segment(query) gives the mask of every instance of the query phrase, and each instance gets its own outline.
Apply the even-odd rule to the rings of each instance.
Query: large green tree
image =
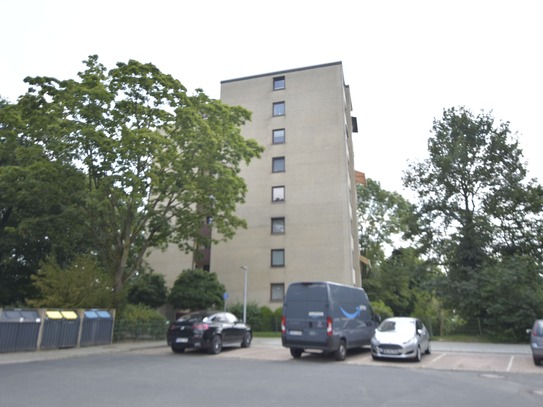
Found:
[[[41,266],[41,262],[52,256],[59,265],[67,265],[77,255],[88,250],[90,241],[88,234],[83,226],[85,222],[85,215],[81,209],[85,201],[85,177],[74,167],[61,161],[51,160],[42,146],[21,135],[21,130],[25,125],[22,120],[17,106],[5,102],[0,104],[0,300],[0,305],[23,305],[26,298],[32,298],[36,293],[31,278]]]
[[[119,293],[133,273],[142,267],[146,253],[151,249],[164,248],[171,242],[188,252],[202,245],[206,246],[218,242],[199,233],[207,217],[213,218],[213,227],[222,240],[231,238],[237,228],[245,226],[245,221],[235,215],[236,204],[244,201],[247,185],[239,175],[240,165],[260,156],[263,149],[255,141],[242,138],[239,128],[250,119],[250,112],[240,107],[228,106],[207,96],[199,89],[191,96],[179,81],[161,71],[153,65],[131,60],[108,71],[98,60],[98,56],[91,56],[85,63],[87,68],[78,74],[78,80],[60,80],[48,77],[25,78],[31,88],[19,100],[17,105],[22,124],[19,129],[19,138],[41,146],[52,161],[73,166],[86,176],[87,197],[84,207],[88,230],[102,264],[114,278],[114,290]]]
[[[411,164],[404,176],[404,184],[418,194],[423,245],[441,265],[447,276],[443,293],[450,306],[463,312],[465,317],[486,317],[489,304],[478,294],[487,288],[484,284],[493,284],[492,279],[481,279],[479,274],[496,262],[515,256],[529,255],[541,265],[542,255],[541,235],[542,225],[542,190],[535,180],[527,179],[527,172],[516,136],[511,133],[508,123],[496,123],[492,115],[482,112],[476,115],[462,107],[444,110],[442,118],[433,122],[433,133],[428,142],[429,158],[420,162]],[[533,283],[540,284],[540,277],[533,274]]]

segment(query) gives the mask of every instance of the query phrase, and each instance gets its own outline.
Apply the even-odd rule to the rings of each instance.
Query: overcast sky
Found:
[[[0,95],[12,101],[27,91],[23,79],[27,76],[51,76],[61,79],[75,78],[84,68],[82,61],[94,53],[109,68],[132,59],[155,64],[160,70],[177,78],[191,91],[201,87],[210,97],[219,98],[221,80],[339,61],[343,62],[345,80],[351,89],[354,116],[358,117],[359,133],[354,135],[356,168],[389,190],[403,193],[401,178],[409,162],[426,158],[426,146],[434,118],[440,118],[444,108],[464,106],[474,112],[490,112],[499,121],[508,121],[513,132],[517,132],[531,176],[543,181],[543,162],[541,155],[543,103],[543,1],[535,0],[333,0],[277,0],[270,2],[255,0],[149,0],[0,0]]]

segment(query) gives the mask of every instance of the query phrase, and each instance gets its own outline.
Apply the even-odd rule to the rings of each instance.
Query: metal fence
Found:
[[[116,342],[126,340],[166,340],[166,334],[168,326],[168,322],[163,320],[149,321],[139,321],[119,319],[115,321],[115,327],[113,339]]]

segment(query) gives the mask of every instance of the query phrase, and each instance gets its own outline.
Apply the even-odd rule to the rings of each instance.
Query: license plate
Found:
[[[302,335],[302,331],[296,330],[293,330],[289,331],[289,334],[293,336],[300,336]]]
[[[186,343],[188,342],[188,338],[176,338],[176,343]]]
[[[383,349],[382,352],[384,354],[398,354],[398,351],[397,350],[389,349]]]

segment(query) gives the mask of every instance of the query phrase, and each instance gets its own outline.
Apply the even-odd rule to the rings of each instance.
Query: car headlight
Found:
[[[414,345],[415,345],[417,341],[416,340],[415,338],[412,338],[402,343],[403,346]]]

